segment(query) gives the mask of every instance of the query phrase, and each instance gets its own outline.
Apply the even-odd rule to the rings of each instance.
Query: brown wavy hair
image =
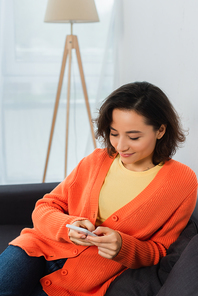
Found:
[[[140,115],[144,116],[148,125],[152,125],[155,131],[159,130],[160,127],[163,123],[166,127],[166,131],[164,135],[161,139],[157,140],[153,156],[153,163],[156,165],[160,163],[169,160],[175,153],[180,144],[184,142],[186,137],[181,125],[179,117],[175,109],[163,91],[159,88],[147,82],[134,82],[122,86],[111,93],[105,100],[100,108],[98,117],[95,121],[97,126],[96,138],[102,139],[104,145],[107,149],[108,153],[111,157],[117,152],[111,144],[109,139],[110,131],[110,126],[112,122],[112,113],[114,109],[129,110],[133,110]]]

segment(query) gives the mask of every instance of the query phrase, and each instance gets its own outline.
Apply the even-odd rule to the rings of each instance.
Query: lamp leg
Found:
[[[69,62],[68,77],[67,100],[67,106],[66,131],[66,135],[65,162],[65,176],[66,178],[67,170],[67,160],[68,152],[69,120],[70,99],[70,95],[71,73],[71,66],[72,52],[72,48],[75,48],[77,57],[78,65],[80,73],[81,81],[85,100],[88,116],[90,126],[91,130],[94,147],[95,149],[96,147],[96,141],[95,139],[93,126],[91,118],[91,113],[89,104],[87,91],[85,81],[82,64],[79,48],[78,43],[77,36],[73,35],[69,35],[66,39],[62,63],[57,92],[55,104],[51,129],[46,159],[44,173],[43,178],[43,182],[45,182],[46,175],[49,158],[50,151],[51,147],[55,124],[58,108],[62,86],[65,69],[67,57],[67,56],[69,52]]]
[[[65,45],[63,56],[61,69],[58,86],[56,98],[54,109],[53,117],[52,122],[50,136],[49,140],[47,153],[44,172],[43,178],[43,182],[45,182],[46,175],[49,158],[51,147],[54,130],[57,113],[60,97],[62,86],[65,69],[67,57],[68,52],[67,47],[67,40],[66,38]]]
[[[76,54],[78,63],[80,74],[82,85],[85,101],[88,115],[90,127],[91,129],[92,136],[94,147],[95,149],[96,147],[96,142],[94,132],[93,126],[91,118],[91,113],[89,104],[87,91],[86,86],[84,75],[82,64],[80,53],[77,37],[76,35],[76,44],[75,42]]]
[[[69,131],[69,119],[70,103],[70,93],[71,77],[71,69],[72,53],[72,47],[70,47],[69,50],[69,63],[68,74],[68,78],[67,95],[67,106],[66,123],[66,139],[65,156],[65,178],[67,174],[67,165],[68,151],[68,147]]]

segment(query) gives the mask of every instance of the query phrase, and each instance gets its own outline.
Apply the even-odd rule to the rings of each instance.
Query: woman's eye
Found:
[[[115,137],[119,135],[118,134],[114,134],[110,133],[110,135]]]
[[[134,138],[129,138],[132,140],[138,140],[140,138],[138,137]]]

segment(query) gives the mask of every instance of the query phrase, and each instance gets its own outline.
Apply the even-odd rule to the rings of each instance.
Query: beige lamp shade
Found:
[[[98,22],[99,20],[98,14],[96,8],[94,0],[48,0],[48,2],[44,21],[46,22],[63,23],[71,23],[78,22],[76,23],[91,22]]]

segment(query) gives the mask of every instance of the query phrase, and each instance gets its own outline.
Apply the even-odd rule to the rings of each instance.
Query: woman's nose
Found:
[[[120,137],[117,143],[117,151],[127,151],[128,150],[128,146],[127,141],[121,138]]]

